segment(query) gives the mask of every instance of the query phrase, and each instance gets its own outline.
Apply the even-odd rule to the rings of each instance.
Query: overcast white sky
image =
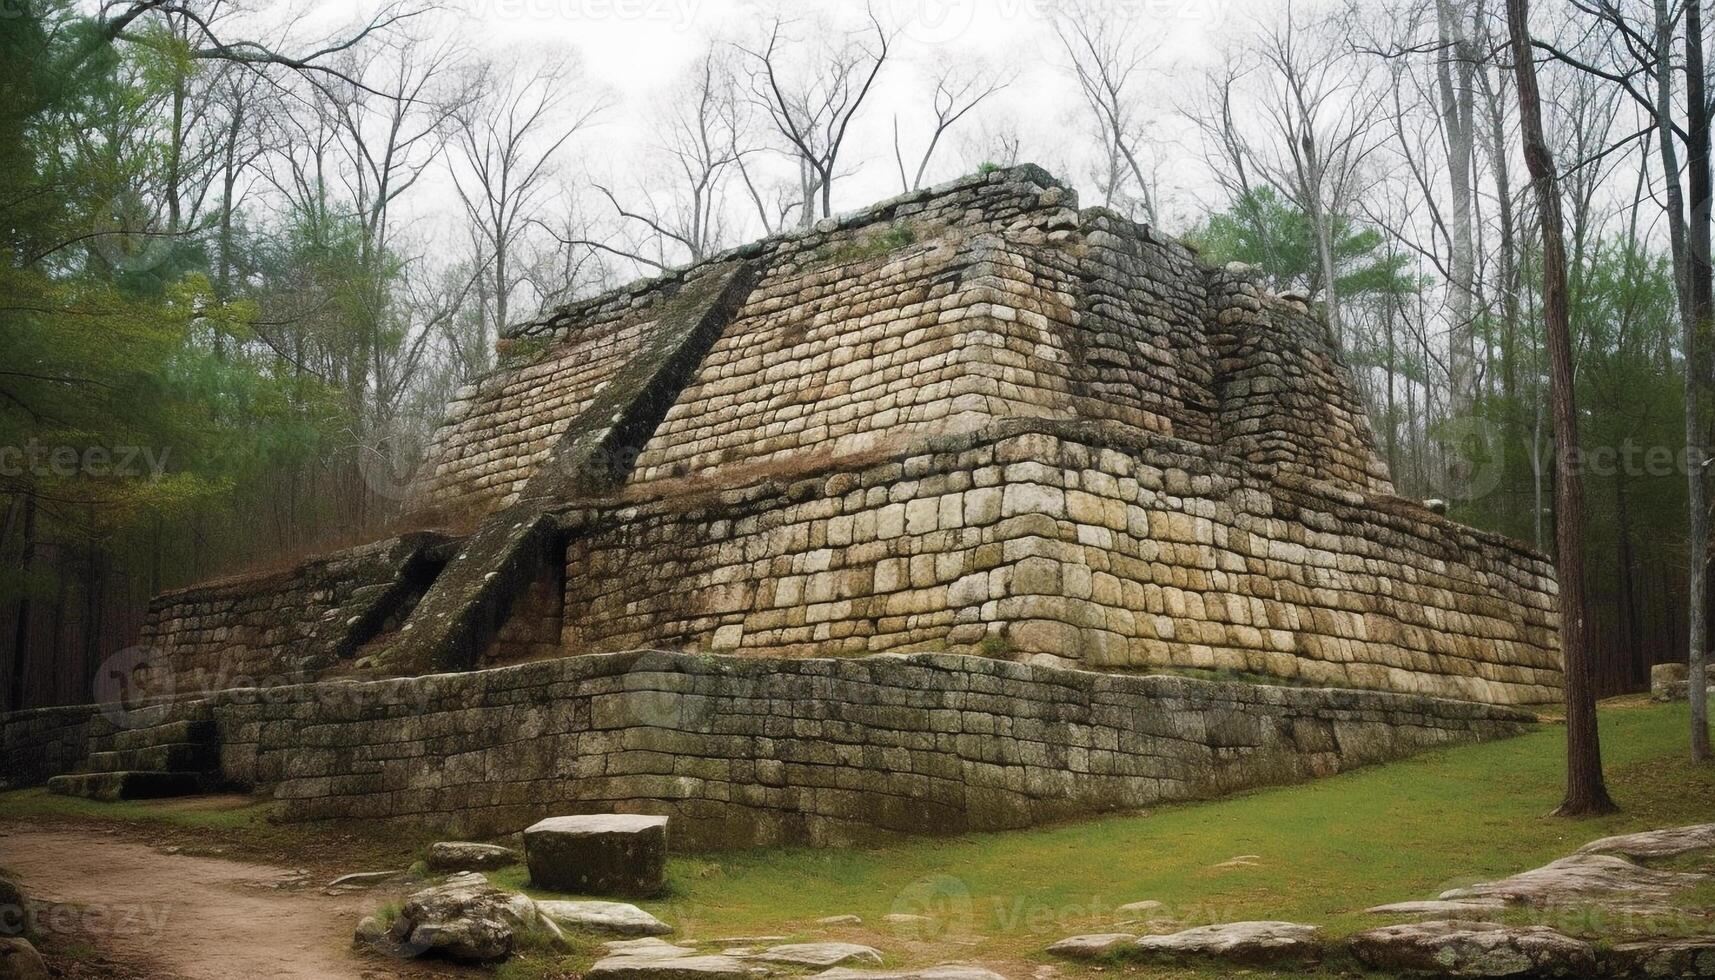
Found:
[[[947,58],[981,58],[1018,73],[1014,84],[967,119],[940,145],[929,178],[944,181],[970,168],[960,152],[986,125],[1009,124],[1025,137],[1024,157],[1072,179],[1091,200],[1083,152],[1093,141],[1074,82],[1059,66],[1063,60],[1048,21],[1054,0],[875,0],[876,15],[899,31],[890,62],[854,128],[841,160],[856,173],[835,183],[835,210],[853,209],[900,191],[891,142],[896,114],[911,169],[933,121],[927,113],[928,73]],[[651,159],[645,113],[715,40],[751,38],[778,10],[802,19],[801,33],[819,18],[861,27],[864,8],[854,0],[457,0],[461,23],[472,45],[504,62],[546,51],[576,50],[588,85],[606,95],[611,105],[595,129],[569,149],[568,175],[626,184],[640,175]],[[1232,24],[1268,8],[1274,0],[1107,0],[1114,15],[1138,19],[1144,36],[1160,42],[1159,60],[1189,70],[1215,54]],[[1174,100],[1190,93],[1174,91],[1173,72],[1156,79],[1160,156],[1170,161],[1162,175],[1163,186],[1180,187],[1206,180],[1201,162],[1187,142],[1187,129],[1171,117]],[[443,207],[456,211],[457,201],[431,190],[410,209],[426,217]]]

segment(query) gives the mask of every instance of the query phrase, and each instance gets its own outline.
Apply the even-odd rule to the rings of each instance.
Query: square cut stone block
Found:
[[[575,894],[646,897],[658,894],[664,886],[668,817],[624,814],[549,817],[524,830],[524,848],[532,886]]]

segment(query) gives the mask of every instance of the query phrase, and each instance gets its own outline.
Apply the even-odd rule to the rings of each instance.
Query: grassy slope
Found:
[[[674,897],[658,906],[663,913],[728,929],[773,931],[835,913],[883,916],[903,894],[902,912],[924,893],[924,879],[945,876],[938,890],[969,893],[973,912],[966,919],[980,934],[1051,932],[1112,924],[1115,905],[1145,899],[1161,900],[1180,919],[1283,918],[1353,927],[1364,920],[1355,914],[1371,904],[1426,897],[1462,882],[1511,873],[1559,857],[1591,838],[1634,829],[1715,820],[1715,771],[1684,762],[1688,710],[1685,706],[1610,706],[1600,718],[1611,787],[1624,812],[1607,818],[1573,821],[1548,817],[1561,793],[1563,730],[1553,725],[1509,741],[1450,749],[1293,787],[1044,829],[909,842],[863,851],[775,850],[677,860],[672,870]],[[1216,870],[1214,866],[1241,855],[1257,855],[1256,866]]]
[[[1630,703],[1606,705],[1601,717],[1609,781],[1622,814],[1575,822],[1546,816],[1560,799],[1563,731],[1554,725],[1508,741],[1450,749],[1303,785],[1036,830],[915,840],[859,850],[782,849],[676,858],[670,868],[672,895],[644,905],[677,925],[684,938],[777,934],[867,940],[911,963],[970,957],[1005,966],[1021,976],[1052,940],[1078,932],[1139,931],[1113,912],[1122,903],[1153,898],[1182,923],[1264,918],[1316,922],[1338,934],[1376,923],[1360,911],[1371,904],[1428,897],[1459,883],[1510,874],[1565,854],[1591,838],[1630,830],[1715,820],[1715,770],[1685,762],[1687,708]],[[0,795],[0,816],[106,816],[177,821],[154,804],[127,804],[123,810],[27,793]],[[935,913],[952,926],[928,936],[881,926],[880,918],[891,911]],[[250,817],[196,815],[202,830],[228,829],[240,844]],[[862,914],[867,926],[830,932],[812,925],[819,916]],[[312,828],[268,827],[268,844],[281,845],[280,834],[317,835]],[[1220,868],[1217,864],[1254,854],[1254,865]],[[495,876],[521,886],[521,868]]]

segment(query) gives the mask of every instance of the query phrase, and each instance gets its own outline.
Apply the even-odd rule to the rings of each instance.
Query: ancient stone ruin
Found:
[[[910,194],[566,307],[508,331],[496,370],[457,396],[413,496],[414,532],[275,572],[166,593],[153,602],[133,678],[157,699],[26,712],[4,720],[6,773],[74,793],[121,795],[217,782],[269,789],[293,818],[351,816],[461,823],[473,830],[518,830],[549,814],[615,810],[676,815],[675,844],[839,840],[869,828],[925,832],[1008,826],[1315,775],[1445,742],[1510,734],[1529,719],[1514,708],[1559,697],[1555,583],[1542,555],[1395,496],[1359,399],[1322,320],[1303,301],[1268,294],[1242,269],[1210,269],[1187,247],[1099,207],[1079,210],[1072,190],[1027,165]]]

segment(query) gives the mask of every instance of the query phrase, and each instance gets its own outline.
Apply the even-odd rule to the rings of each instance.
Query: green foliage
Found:
[[[129,470],[27,466],[0,472],[0,495],[35,499],[41,511],[39,539],[159,572],[158,587],[200,577],[246,558],[288,550],[330,527],[347,533],[366,519],[367,492],[356,460],[373,433],[381,371],[406,346],[410,325],[392,295],[403,265],[337,195],[325,191],[291,210],[281,229],[264,235],[241,212],[185,217],[165,178],[186,155],[209,152],[206,144],[175,145],[171,107],[209,63],[193,57],[187,42],[153,17],[142,18],[115,44],[81,5],[52,0],[18,7],[0,20],[0,296],[0,450],[57,449],[77,455],[140,449],[154,465]],[[52,576],[19,576],[8,569],[0,575],[0,597],[54,593]],[[0,547],[17,554],[16,530]]]
[[[824,245],[817,251],[817,260],[830,263],[851,263],[864,261],[883,256],[895,250],[915,243],[917,239],[916,233],[907,222],[895,222],[885,230],[868,233],[860,238],[835,244]]]
[[[1620,560],[1597,563],[1592,571],[1605,590],[1629,558],[1640,557],[1646,547],[1655,557],[1680,563],[1671,553],[1683,554],[1685,476],[1679,450],[1683,442],[1683,391],[1674,290],[1668,260],[1622,241],[1605,241],[1589,246],[1572,270],[1571,297],[1577,399],[1580,407],[1581,472],[1585,490],[1587,551]],[[1480,341],[1495,352],[1490,377],[1501,381],[1479,397],[1474,411],[1493,432],[1477,459],[1485,491],[1477,500],[1457,504],[1453,517],[1529,540],[1536,534],[1536,466],[1549,467],[1551,430],[1537,419],[1534,408],[1547,396],[1539,317],[1525,317],[1510,327],[1495,313],[1477,323]],[[1545,498],[1553,495],[1546,474],[1541,484]],[[1540,452],[1534,463],[1530,452],[1533,438]],[[1551,538],[1552,514],[1542,520]]]
[[[1266,187],[1255,189],[1237,199],[1227,211],[1211,215],[1205,223],[1186,236],[1207,260],[1217,264],[1238,261],[1258,268],[1275,291],[1297,290],[1312,296],[1321,291],[1323,277],[1311,222],[1303,212]],[[1409,292],[1416,284],[1406,272],[1406,256],[1385,253],[1383,236],[1379,229],[1364,227],[1346,216],[1334,217],[1332,244],[1339,293],[1346,297]]]
[[[978,165],[976,169],[976,174],[987,175],[1005,169],[1002,165],[989,161],[985,161]]]

